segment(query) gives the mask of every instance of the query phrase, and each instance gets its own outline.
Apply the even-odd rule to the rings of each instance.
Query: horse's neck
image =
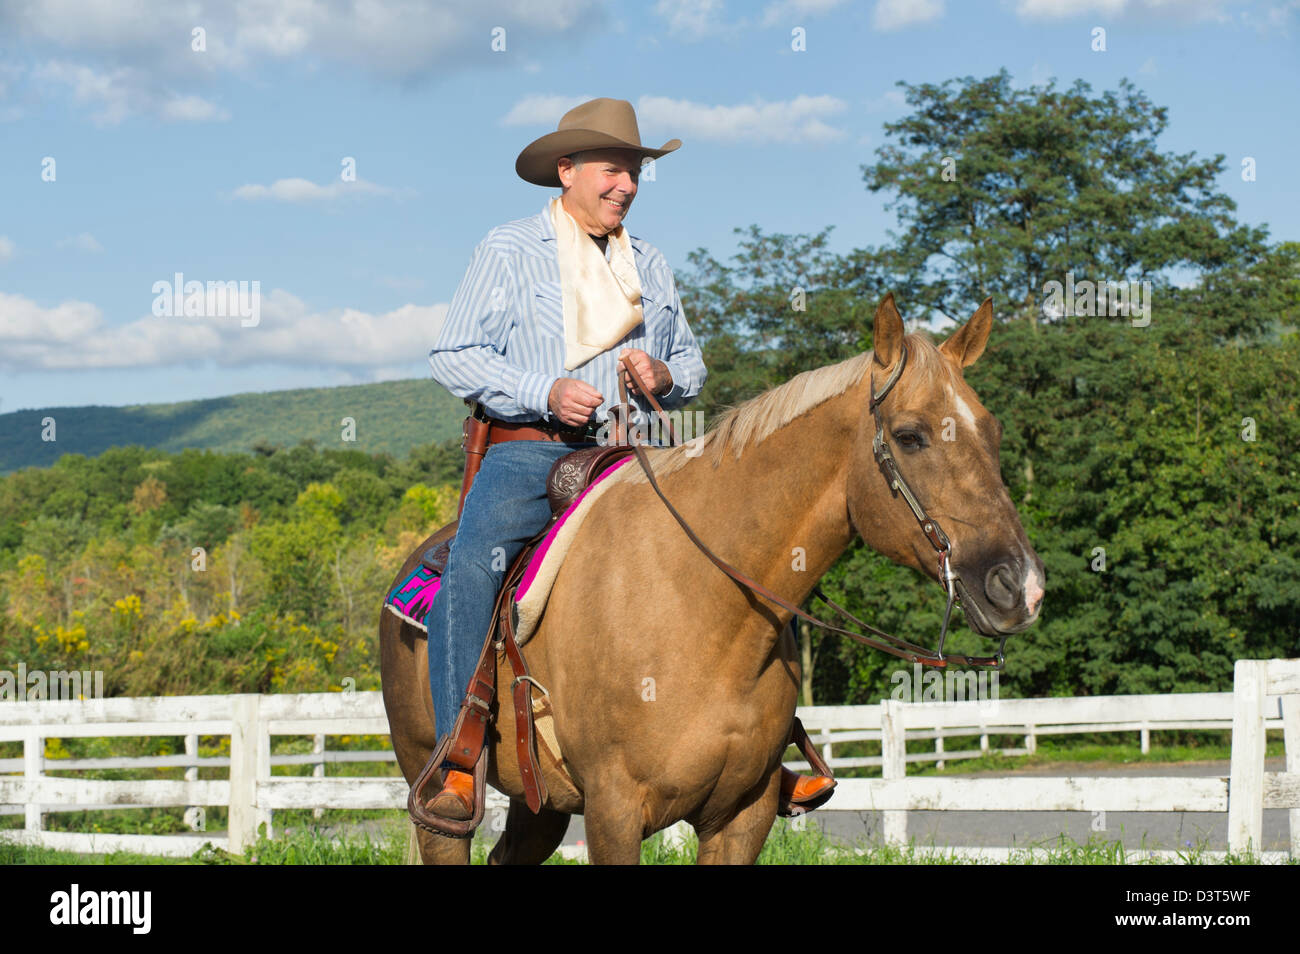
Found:
[[[852,413],[858,388],[854,387],[826,401],[743,450],[739,459],[727,448],[715,470],[703,459],[696,463],[702,479],[688,478],[678,483],[697,500],[685,499],[684,513],[709,512],[709,523],[724,546],[713,546],[713,538],[700,535],[724,560],[797,606],[848,547],[853,535],[846,499],[846,477],[860,415]],[[791,614],[774,606],[770,608],[784,617]]]

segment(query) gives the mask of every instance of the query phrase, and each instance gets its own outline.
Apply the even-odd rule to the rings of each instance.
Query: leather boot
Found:
[[[473,777],[468,773],[456,769],[446,768],[442,789],[426,803],[426,808],[431,814],[441,817],[461,821],[473,818],[474,804]]]
[[[778,814],[784,817],[794,817],[813,810],[824,804],[831,796],[836,785],[835,779],[827,776],[806,776],[797,774],[783,766],[781,772],[781,789]]]
[[[793,721],[788,744],[795,745],[808,761],[816,775],[810,776],[799,775],[782,766],[778,814],[784,817],[794,817],[816,809],[830,799],[837,784],[829,767],[820,756],[806,732],[800,719],[796,716]]]

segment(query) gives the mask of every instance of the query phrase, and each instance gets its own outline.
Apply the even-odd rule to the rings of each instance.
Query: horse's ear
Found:
[[[979,358],[985,349],[992,325],[993,315],[992,300],[988,297],[968,322],[939,346],[939,350],[960,368],[970,366]]]
[[[901,355],[905,330],[902,318],[897,310],[892,291],[880,303],[875,314],[873,329],[873,340],[874,362],[883,369],[892,367]]]

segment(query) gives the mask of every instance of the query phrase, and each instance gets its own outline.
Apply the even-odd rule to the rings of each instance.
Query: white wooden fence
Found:
[[[881,765],[883,778],[842,779],[826,811],[884,811],[884,839],[904,843],[908,810],[1228,812],[1230,849],[1260,851],[1264,808],[1290,808],[1291,853],[1300,857],[1300,660],[1241,661],[1236,664],[1234,692],[933,703],[886,701],[874,706],[802,708],[801,719],[834,768]],[[326,777],[326,763],[393,761],[393,752],[325,751],[325,735],[387,735],[388,727],[379,693],[206,696],[0,703],[0,741],[22,741],[22,759],[0,759],[0,812],[25,814],[25,828],[0,832],[0,838],[84,852],[122,850],[186,856],[207,840],[237,852],[254,840],[261,823],[272,833],[273,811],[289,809],[404,809],[408,787],[400,777]],[[1036,737],[1054,734],[1139,731],[1146,749],[1151,730],[1232,728],[1231,776],[1225,777],[907,778],[906,763],[973,757],[992,751],[1021,754],[1034,751]],[[43,813],[111,808],[185,806],[194,818],[201,806],[229,806],[229,824],[224,839],[201,832],[183,835],[115,835],[43,831]],[[46,738],[185,737],[186,755],[98,759],[45,759]],[[186,779],[114,781],[49,776],[45,771],[185,767]],[[1264,773],[1264,729],[1284,729],[1286,772]],[[305,736],[313,738],[313,753],[271,756],[272,736]],[[879,739],[881,756],[836,757],[836,745]],[[230,736],[230,758],[198,756],[198,738]],[[944,752],[944,738],[979,736],[980,749]],[[313,777],[274,776],[273,765],[313,764]],[[990,736],[1024,736],[1024,748],[989,749]],[[935,740],[933,752],[906,753],[906,740]],[[199,780],[198,768],[229,768],[228,779]],[[503,807],[505,799],[493,793],[489,807]]]

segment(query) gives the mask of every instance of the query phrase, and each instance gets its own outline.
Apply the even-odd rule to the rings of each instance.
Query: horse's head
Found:
[[[1001,475],[999,457],[1002,428],[963,379],[962,371],[983,353],[992,325],[992,304],[987,300],[964,325],[937,348],[921,335],[906,335],[891,293],[876,310],[870,390],[880,397],[873,410],[864,406],[847,487],[850,518],[866,543],[889,558],[939,579],[938,541],[950,544],[949,560],[969,623],[981,635],[999,636],[1024,630],[1036,620],[1043,596],[1044,566],[1030,545]],[[903,486],[894,494],[888,460],[891,456]],[[920,520],[906,500],[910,492],[921,512]]]

